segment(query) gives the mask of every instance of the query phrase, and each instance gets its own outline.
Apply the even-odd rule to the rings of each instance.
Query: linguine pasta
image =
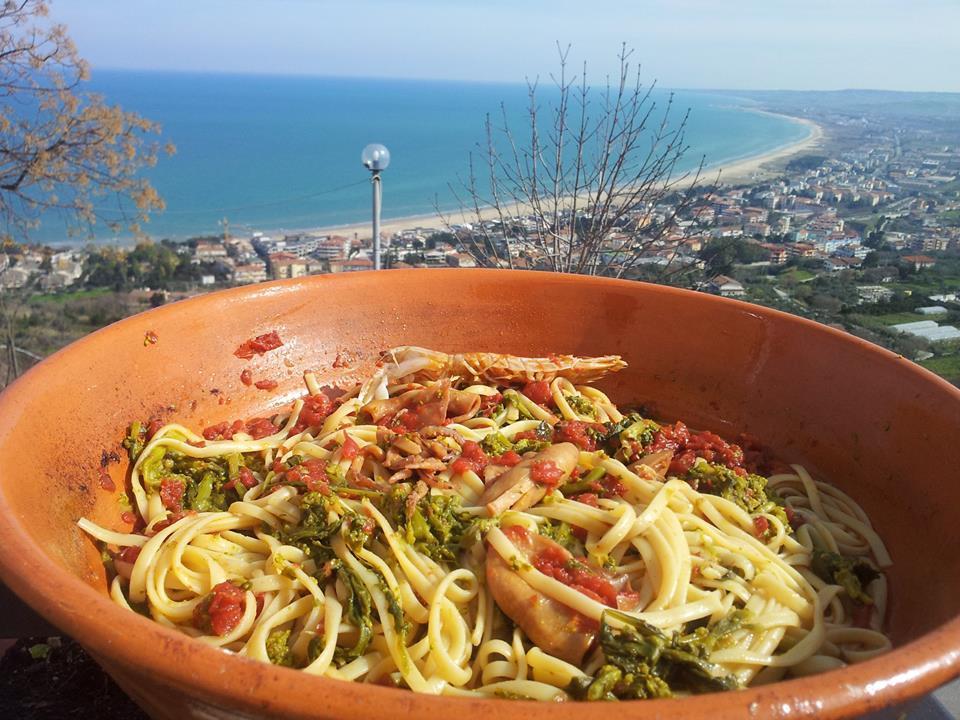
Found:
[[[389,351],[367,381],[337,396],[307,374],[309,394],[284,415],[194,431],[173,422],[148,433],[137,423],[130,434],[132,502],[141,521],[134,533],[113,532],[84,519],[79,525],[108,550],[113,601],[223,650],[333,678],[406,687],[417,692],[558,700],[662,697],[743,687],[831,669],[868,659],[891,648],[884,632],[889,556],[862,509],[843,492],[811,477],[801,465],[771,467],[763,455],[714,435],[624,412],[590,383],[626,365],[618,357],[525,359],[482,353],[450,355],[409,347]]]

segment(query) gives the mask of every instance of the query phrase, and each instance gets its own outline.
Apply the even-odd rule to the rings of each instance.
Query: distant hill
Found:
[[[896,117],[912,116],[918,119],[959,120],[960,116],[960,93],[912,92],[873,90],[805,91],[763,91],[730,90],[710,92],[726,94],[746,99],[787,112],[792,110],[804,114],[811,110],[840,113],[848,115],[868,115],[875,118],[887,116]]]

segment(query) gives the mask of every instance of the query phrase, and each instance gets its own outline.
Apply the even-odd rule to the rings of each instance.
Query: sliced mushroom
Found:
[[[480,499],[480,503],[486,505],[487,511],[491,517],[496,516],[509,509],[523,510],[537,503],[547,493],[547,487],[536,482],[531,476],[533,466],[539,463],[551,462],[563,473],[557,485],[565,483],[576,466],[579,458],[579,449],[571,443],[558,443],[547,448],[533,456],[522,461],[502,474],[490,485],[486,488]]]

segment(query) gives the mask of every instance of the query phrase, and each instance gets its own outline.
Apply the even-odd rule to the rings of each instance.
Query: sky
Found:
[[[96,68],[186,70],[512,82],[546,76],[557,67],[557,43],[573,45],[571,59],[587,63],[592,76],[601,77],[615,68],[617,51],[623,41],[633,48],[646,78],[657,79],[662,87],[713,89],[830,89],[860,88],[960,92],[960,0],[339,0],[52,0],[52,17],[66,24],[82,55]]]

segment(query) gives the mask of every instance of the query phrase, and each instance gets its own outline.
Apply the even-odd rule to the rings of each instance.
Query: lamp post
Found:
[[[388,167],[390,160],[390,153],[383,144],[368,144],[362,151],[361,158],[363,166],[371,172],[372,191],[373,231],[374,270],[381,270],[380,223],[381,197],[381,172]]]

